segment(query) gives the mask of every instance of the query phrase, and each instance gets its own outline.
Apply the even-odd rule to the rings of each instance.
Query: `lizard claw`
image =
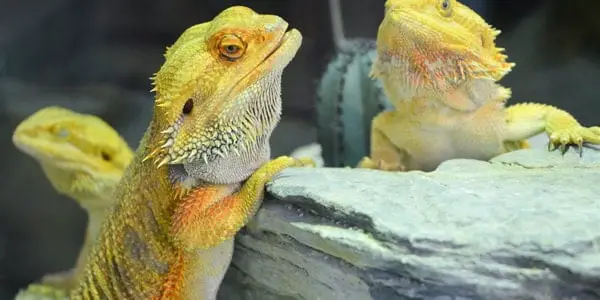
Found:
[[[291,163],[290,167],[315,167],[316,165],[315,161],[313,159],[309,158],[295,158],[291,157],[293,160],[292,165]],[[284,178],[289,177],[289,175],[281,172],[279,172],[271,177],[271,182]]]
[[[316,165],[315,161],[311,158],[306,157],[303,157],[299,158],[294,158],[295,162],[293,166],[296,167],[316,167]]]
[[[583,144],[586,143],[600,144],[600,127],[591,127],[576,126],[568,128],[551,131],[548,131],[549,140],[548,147],[548,151],[554,151],[558,149],[563,156],[567,152],[570,146],[577,146],[579,155],[582,156],[583,152]]]
[[[377,165],[370,157],[366,157],[366,156],[362,158],[357,165],[357,168],[376,169],[377,169]]]
[[[175,187],[174,196],[175,199],[181,199],[189,193],[192,189],[191,187],[187,187],[180,184],[179,185]]]

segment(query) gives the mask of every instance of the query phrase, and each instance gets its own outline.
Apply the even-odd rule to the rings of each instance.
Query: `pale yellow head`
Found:
[[[380,78],[393,77],[399,85],[418,91],[436,90],[440,91],[455,88],[472,79],[483,79],[498,80],[511,70],[514,64],[506,62],[506,56],[501,48],[496,48],[495,39],[500,32],[489,25],[477,13],[455,0],[388,0],[385,4],[385,16],[379,27],[377,38],[378,57],[372,71],[373,76]]]
[[[115,187],[133,156],[132,151],[124,139],[108,124],[101,119],[93,115],[77,113],[65,108],[53,106],[41,109],[24,120],[18,125],[13,134],[13,142],[18,149],[36,159],[42,166],[48,178],[57,190],[79,200],[83,197],[89,196],[108,197],[108,193]]]
[[[154,90],[156,94],[155,119],[161,123],[157,125],[163,133],[160,147],[150,154],[159,165],[165,164],[190,163],[203,160],[207,162],[226,156],[230,153],[243,151],[243,144],[249,145],[261,134],[271,130],[279,119],[280,109],[279,89],[281,72],[294,56],[301,43],[301,34],[296,30],[287,31],[288,24],[279,16],[258,14],[247,7],[236,6],[224,10],[211,21],[193,26],[185,31],[165,55],[166,61],[154,77]]]

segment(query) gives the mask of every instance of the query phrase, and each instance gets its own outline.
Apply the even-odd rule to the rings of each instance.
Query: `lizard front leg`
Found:
[[[176,259],[171,269],[158,299],[177,299],[186,294],[196,299],[215,299],[220,284],[231,260],[233,249],[233,240],[236,233],[248,223],[259,207],[262,200],[266,183],[285,168],[314,165],[313,161],[309,159],[297,159],[286,156],[282,156],[265,163],[249,177],[237,192],[231,194],[232,186],[224,185],[202,186],[190,192],[177,207],[174,214],[172,224],[172,236],[177,247]],[[182,280],[190,269],[201,270],[201,275],[198,282]]]
[[[257,210],[262,200],[266,183],[276,174],[289,167],[297,167],[315,165],[311,159],[299,159],[286,156],[281,156],[264,164],[259,168],[247,179],[239,190],[228,196],[226,186],[216,186],[205,188],[200,188],[191,192],[176,210],[173,221],[173,235],[183,248],[196,249],[208,249],[232,238],[251,218]],[[221,197],[219,201],[214,200]]]
[[[406,169],[403,161],[406,156],[406,153],[393,144],[387,136],[384,129],[394,123],[394,115],[395,111],[387,111],[382,112],[373,119],[371,127],[370,157],[365,157],[358,163],[357,168],[365,168],[389,171],[405,171]]]
[[[562,153],[566,152],[568,146],[574,144],[578,146],[581,156],[583,143],[587,143],[600,144],[600,127],[583,127],[572,115],[565,111],[549,105],[534,103],[523,103],[514,105],[506,108],[506,118],[507,128],[505,140],[510,141],[518,141],[526,139],[545,131],[549,138],[548,148],[551,150],[560,149]]]

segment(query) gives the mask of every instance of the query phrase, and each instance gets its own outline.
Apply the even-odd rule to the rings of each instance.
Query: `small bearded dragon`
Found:
[[[525,103],[504,107],[511,94],[510,89],[500,86],[497,82],[515,66],[507,61],[502,48],[496,48],[495,39],[500,32],[489,25],[478,14],[455,0],[388,0],[385,4],[385,16],[379,27],[377,37],[377,57],[372,67],[371,76],[381,80],[386,94],[395,107],[393,111],[382,112],[372,120],[372,128],[370,158],[365,156],[358,166],[388,170],[415,170],[432,171],[443,161],[456,158],[465,158],[487,160],[505,152],[528,147],[526,139],[545,131],[549,137],[549,150],[560,148],[564,153],[571,144],[578,145],[581,152],[583,142],[600,144],[600,127],[584,127],[567,112],[548,105],[533,103]]]
[[[126,167],[134,154],[124,139],[108,124],[96,116],[77,113],[65,108],[57,107],[46,107],[36,112],[21,122],[14,131],[12,139],[15,147],[37,160],[49,181],[58,192],[75,200],[88,213],[88,224],[84,241],[75,266],[72,270],[44,276],[41,281],[41,285],[33,284],[20,295],[53,293],[64,294],[71,288],[82,271],[91,246],[96,238],[105,211],[114,201],[113,193]]]
[[[258,14],[246,7],[236,6],[224,10],[211,21],[189,27],[165,53],[165,62],[153,78],[155,101],[152,120],[115,191],[116,203],[109,208],[78,285],[70,292],[69,299],[215,299],[220,284],[231,260],[234,236],[252,217],[261,203],[265,184],[284,168],[313,164],[310,160],[282,156],[270,161],[269,138],[281,115],[281,74],[301,46],[302,35],[295,29],[288,30],[288,24],[279,16]]]

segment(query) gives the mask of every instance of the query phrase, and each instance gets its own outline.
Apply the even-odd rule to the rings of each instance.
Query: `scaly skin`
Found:
[[[218,288],[231,259],[234,235],[254,214],[262,199],[265,184],[278,172],[288,167],[308,165],[310,161],[283,156],[270,161],[269,138],[281,115],[281,74],[301,45],[301,34],[296,30],[287,31],[287,23],[278,16],[257,14],[248,8],[238,6],[226,9],[209,22],[193,26],[186,31],[165,54],[166,61],[154,77],[156,98],[152,120],[130,164],[116,190],[117,203],[109,209],[87,263],[84,276],[70,295],[70,299],[215,299]]]
[[[74,284],[81,273],[90,248],[98,233],[105,210],[114,202],[113,193],[126,167],[133,157],[133,152],[123,138],[108,124],[96,116],[77,113],[65,108],[51,106],[39,110],[21,122],[14,131],[12,139],[16,147],[36,160],[41,166],[46,176],[56,191],[75,200],[88,213],[88,224],[84,241],[75,266],[72,270],[44,276],[41,281],[41,285],[34,284],[29,286],[27,291],[23,291],[20,295],[31,294],[65,294]]]
[[[526,139],[545,131],[549,137],[549,148],[560,148],[564,153],[569,145],[575,144],[581,147],[584,142],[600,144],[600,127],[583,127],[569,113],[549,105],[533,103],[518,104],[505,108],[505,104],[510,95],[510,90],[495,83],[509,72],[515,64],[507,62],[503,50],[495,45],[495,38],[500,32],[489,25],[476,13],[455,0],[388,0],[385,5],[385,15],[377,33],[377,56],[370,75],[382,81],[386,94],[395,106],[396,110],[380,113],[372,122],[371,157],[366,157],[359,163],[359,167],[389,170],[416,170],[431,171],[446,159],[465,158],[487,160],[505,152],[528,147]]]

